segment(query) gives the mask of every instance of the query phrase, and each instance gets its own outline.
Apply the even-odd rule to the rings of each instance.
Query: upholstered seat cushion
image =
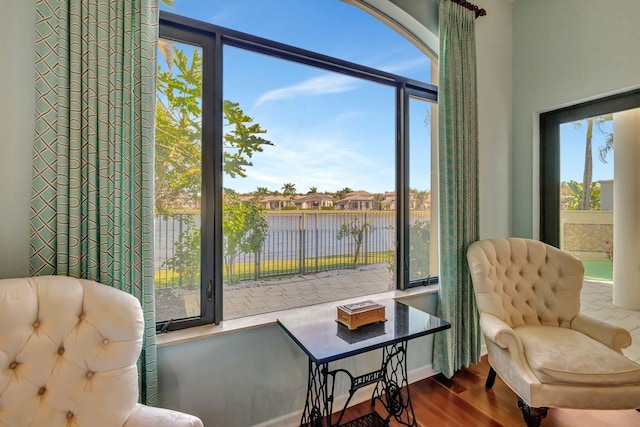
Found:
[[[522,342],[527,360],[531,368],[542,383],[549,384],[576,384],[598,386],[640,383],[640,365],[582,333],[568,328],[538,325],[530,325],[514,328]]]
[[[0,427],[123,427],[202,427],[202,421],[196,417],[174,411],[137,404],[139,393],[137,363],[141,349],[144,331],[144,318],[140,304],[134,296],[120,290],[91,281],[62,276],[42,276],[0,280]]]

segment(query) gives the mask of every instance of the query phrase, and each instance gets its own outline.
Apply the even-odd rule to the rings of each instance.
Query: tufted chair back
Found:
[[[40,277],[0,280],[0,426],[21,427],[73,427],[123,426],[136,406],[138,395],[138,380],[136,363],[141,350],[143,326],[142,310],[136,298],[126,293],[91,281],[59,276]]]
[[[471,272],[479,313],[489,313],[499,318],[513,328],[524,325],[539,325],[569,327],[572,320],[580,311],[580,294],[583,282],[584,269],[582,263],[572,256],[542,242],[518,238],[491,239],[474,242],[468,249],[467,256]]]

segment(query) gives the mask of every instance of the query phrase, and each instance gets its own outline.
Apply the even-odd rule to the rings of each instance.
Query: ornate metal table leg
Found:
[[[403,425],[413,427],[417,425],[410,398],[408,384],[406,363],[407,349],[407,341],[388,346],[383,349],[382,371],[384,372],[384,378],[377,384],[372,396],[372,406],[378,399],[388,412],[387,423],[393,416],[397,422]]]
[[[328,391],[327,386],[328,372],[328,368],[327,364],[322,364],[318,365],[309,358],[308,387],[305,407],[301,419],[300,426],[321,427],[330,426],[330,408],[328,400]]]

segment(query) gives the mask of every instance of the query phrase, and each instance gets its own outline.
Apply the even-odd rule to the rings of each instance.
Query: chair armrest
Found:
[[[482,331],[486,338],[490,340],[502,348],[508,349],[512,356],[525,354],[522,343],[519,337],[513,329],[506,323],[495,316],[485,313],[480,314],[480,326]]]
[[[203,427],[202,421],[198,418],[194,416],[180,412],[168,409],[147,406],[141,404],[137,404],[126,423],[122,427]]]
[[[622,349],[628,347],[632,341],[630,333],[626,329],[609,324],[579,313],[571,322],[571,328],[584,334],[606,345],[619,353],[622,353]]]

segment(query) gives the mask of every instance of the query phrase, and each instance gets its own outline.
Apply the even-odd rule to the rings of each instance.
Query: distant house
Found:
[[[396,199],[395,192],[391,191],[392,192],[386,192],[384,193],[382,203],[381,201],[382,210],[394,210],[396,207]]]
[[[316,210],[324,208],[329,208],[334,205],[333,200],[333,196],[326,194],[313,193],[297,197],[294,202],[298,209],[314,209]]]
[[[415,191],[411,191],[409,199],[409,210],[430,210],[430,193],[421,193],[422,197],[419,196]],[[395,192],[385,192],[382,200],[381,205],[383,210],[392,210],[396,209],[396,199]]]
[[[284,207],[289,207],[294,205],[294,203],[290,197],[281,195],[277,196],[273,195],[263,197],[259,202],[263,204],[266,209],[271,210],[280,210]]]
[[[341,210],[380,210],[381,203],[373,198],[373,194],[362,190],[348,193],[344,199],[335,202],[336,209]]]

